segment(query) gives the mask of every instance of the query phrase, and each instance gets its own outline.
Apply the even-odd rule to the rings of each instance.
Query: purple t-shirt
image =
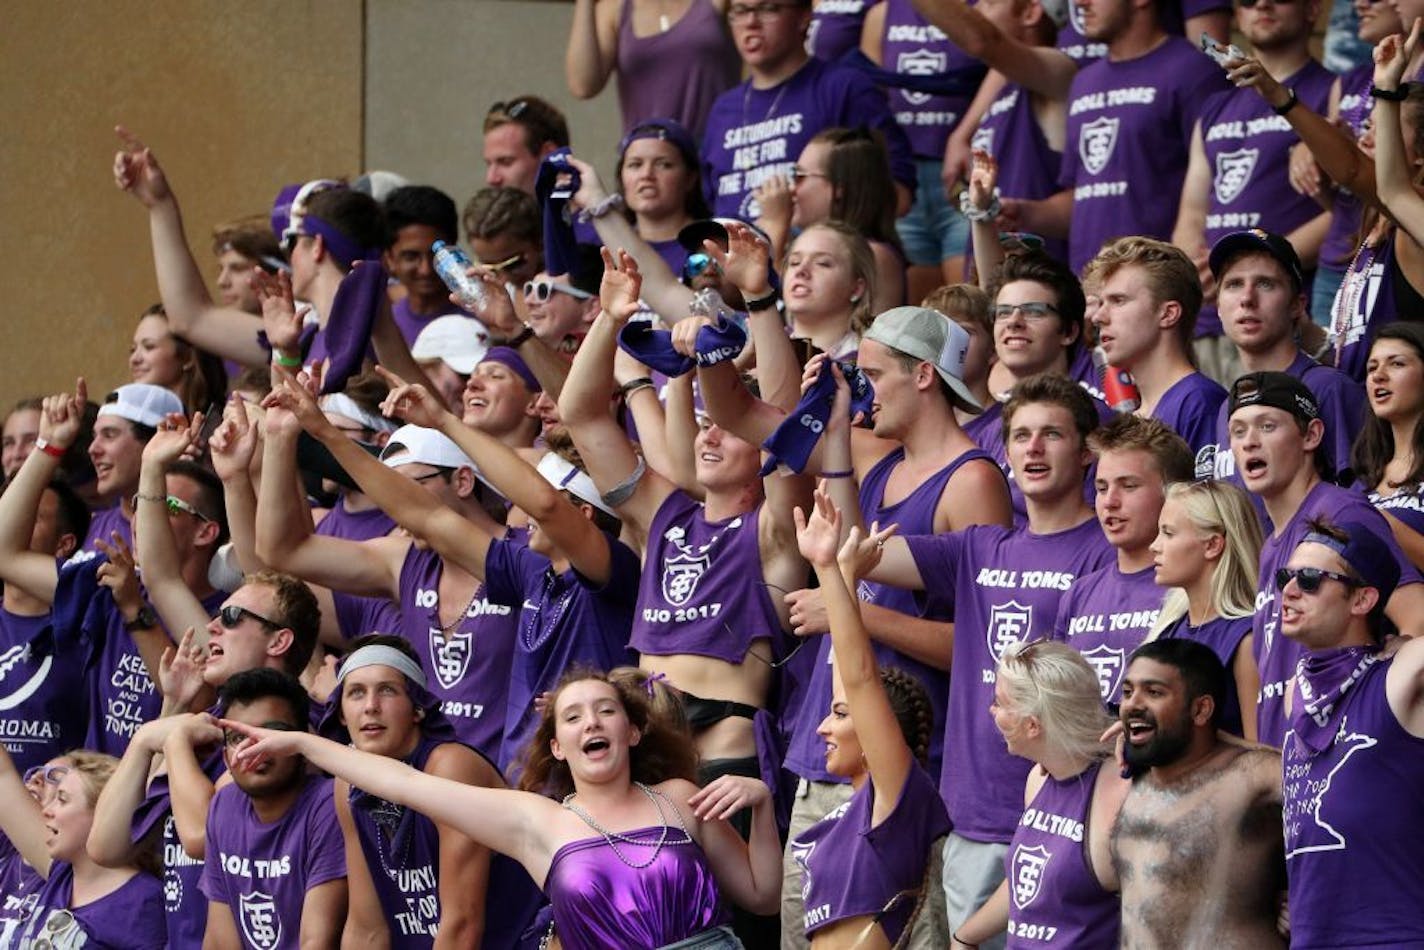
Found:
[[[1424,741],[1404,730],[1389,705],[1385,683],[1392,659],[1374,662],[1340,701],[1334,720],[1340,724],[1329,747],[1315,753],[1288,732],[1283,750],[1284,788],[1283,812],[1292,948],[1381,947],[1424,947],[1424,827],[1416,804],[1424,794]]]
[[[346,508],[343,495],[315,527],[314,534],[322,536],[354,541],[364,541],[388,535],[397,527],[395,521],[382,508],[374,507],[360,512],[351,512]]]
[[[912,917],[934,843],[952,829],[933,779],[919,764],[912,764],[904,785],[891,813],[879,824],[872,827],[874,783],[869,777],[851,798],[788,843],[789,852],[801,869],[805,935],[809,937],[834,922],[867,915],[881,924],[891,944],[896,944]]]
[[[818,58],[829,62],[860,46],[864,18],[869,10],[882,0],[822,0],[814,8],[809,32],[807,38],[807,51]]]
[[[1194,124],[1205,96],[1227,87],[1220,67],[1185,40],[1171,36],[1151,51],[1132,59],[1117,61],[1102,59],[1082,69],[1073,80],[1068,97],[1067,144],[1059,177],[1060,187],[1073,189],[1073,216],[1069,239],[1070,264],[1076,273],[1110,240],[1128,234],[1168,239],[1175,224]]]
[[[997,160],[999,170],[998,186],[1003,197],[1030,200],[1048,198],[1059,191],[1058,178],[1062,163],[1062,152],[1049,144],[1034,109],[1034,96],[1029,90],[1015,83],[1009,83],[989,106],[972,138],[973,148],[985,150]],[[1053,238],[1045,241],[1044,250],[1057,260],[1068,261],[1068,244],[1064,239]]]
[[[909,0],[884,0],[886,7],[882,37],[882,61],[887,72],[915,75],[954,73],[982,74],[983,66],[966,54],[938,28],[928,23]],[[973,97],[972,90],[950,96],[892,88],[887,91],[896,120],[904,131],[916,159],[942,161],[948,137],[958,124]]]
[[[1298,644],[1278,634],[1280,601],[1274,578],[1277,569],[1286,566],[1292,554],[1309,530],[1308,523],[1313,518],[1325,518],[1335,523],[1356,522],[1370,527],[1394,553],[1402,568],[1399,587],[1421,582],[1420,576],[1395,542],[1387,524],[1362,493],[1322,482],[1315,485],[1308,493],[1294,516],[1265,539],[1261,554],[1256,605],[1252,628],[1254,653],[1260,676],[1257,713],[1258,742],[1280,748],[1286,732],[1285,695],[1301,654]]]
[[[82,947],[86,950],[162,950],[167,944],[163,916],[162,886],[154,876],[139,872],[113,891],[82,906],[73,907],[73,869],[67,862],[55,862],[37,900],[35,908],[20,943],[25,948],[51,947],[55,950],[69,950]]]
[[[555,575],[550,560],[525,546],[495,538],[490,544],[485,560],[486,596],[490,602],[520,608],[504,724],[504,739],[499,761],[515,764],[539,725],[532,703],[539,694],[552,689],[566,670],[576,665],[604,671],[636,661],[627,646],[641,571],[638,555],[620,541],[606,534],[610,555],[609,581],[599,586],[572,569]]]
[[[81,551],[97,553],[96,540],[101,540],[106,544],[112,544],[112,533],[117,532],[128,545],[132,546],[132,524],[123,514],[121,505],[116,502],[109,506],[92,512],[90,524],[84,543],[81,547]]]
[[[1107,43],[1087,40],[1083,32],[1085,26],[1081,8],[1070,2],[1067,6],[1068,18],[1058,32],[1057,47],[1072,58],[1081,68],[1107,55]],[[1165,0],[1157,5],[1160,24],[1165,31],[1175,36],[1184,36],[1185,19],[1217,11],[1231,12],[1231,5],[1218,0]],[[1198,38],[1193,36],[1186,38],[1196,44]]]
[[[304,898],[310,889],[347,876],[344,843],[335,812],[331,779],[309,776],[295,801],[282,817],[271,823],[260,822],[247,795],[234,784],[218,790],[210,804],[206,828],[206,859],[201,881],[201,892],[212,902],[229,906],[244,947],[250,950],[298,950]]]
[[[1088,839],[1089,815],[1101,763],[1095,763],[1079,774],[1063,780],[1048,776],[1019,821],[1004,860],[1010,902],[1006,950],[1037,950],[1041,948],[1105,948],[1118,946],[1120,903],[1118,894],[1104,889],[1090,864]]]
[[[1338,473],[1349,468],[1351,446],[1362,425],[1367,408],[1363,387],[1338,370],[1321,365],[1302,351],[1298,351],[1297,356],[1285,372],[1305,383],[1316,398],[1325,426],[1325,450],[1329,452],[1332,469]],[[1195,473],[1198,480],[1209,478],[1228,481],[1244,489],[1244,484],[1236,468],[1230,445],[1228,409],[1230,401],[1223,401],[1218,412],[1214,440],[1200,447],[1196,454]]]
[[[499,762],[518,617],[512,607],[491,602],[481,584],[455,629],[443,634],[440,618],[439,586],[444,564],[438,553],[410,545],[401,573],[399,602],[400,629],[395,632],[412,642],[422,655],[430,675],[429,690],[442,701],[442,709],[456,730],[457,737],[503,767],[507,763]]]
[[[1053,639],[1065,642],[1077,649],[1096,672],[1105,703],[1118,703],[1121,697],[1121,680],[1129,656],[1145,639],[1157,619],[1166,591],[1155,583],[1155,571],[1152,566],[1127,575],[1115,563],[1094,572],[1080,575],[1062,600],[1053,631]]]
[[[1214,444],[1218,413],[1227,398],[1227,391],[1212,379],[1199,372],[1192,372],[1175,383],[1162,395],[1150,416],[1168,426],[1185,440],[1195,454],[1205,446]]]
[[[8,840],[0,839],[0,847],[5,855],[0,860],[0,948],[7,950],[17,946],[22,929],[35,912],[45,881],[33,868],[26,863]]]
[[[749,79],[722,94],[711,107],[702,149],[702,183],[715,216],[755,220],[761,212],[751,192],[771,176],[789,176],[804,146],[821,130],[832,127],[853,128],[863,126],[880,131],[886,138],[894,179],[913,189],[916,175],[909,144],[891,112],[885,95],[870,79],[850,68],[835,66],[813,58],[788,79],[769,89],[754,89]]]
[[[1251,617],[1224,618],[1218,617],[1195,627],[1190,624],[1188,616],[1184,615],[1161,632],[1159,639],[1178,638],[1195,640],[1209,647],[1221,662],[1230,675],[1233,671],[1236,656],[1244,640],[1251,632]],[[1221,712],[1218,722],[1221,729],[1238,736],[1243,736],[1242,715],[1239,696],[1233,684],[1228,690],[1225,707]]]
[[[49,613],[34,617],[20,616],[0,607],[0,739],[20,773],[82,744],[87,721],[85,704],[75,699],[84,695],[84,655],[79,643],[60,637]]]
[[[997,664],[1006,646],[1049,635],[1061,600],[1077,576],[1110,564],[1116,555],[1094,517],[1075,527],[1047,536],[995,526],[977,526],[947,534],[905,538],[927,590],[953,590],[955,595],[955,634],[940,789],[956,832],[969,840],[1008,843],[1021,812],[1021,792],[1030,763],[1009,753],[989,713]]]
[[[475,316],[452,303],[446,302],[433,313],[417,313],[412,310],[410,297],[406,296],[391,305],[392,317],[408,347],[413,346],[417,336],[429,323],[440,316],[453,314],[470,317]]]

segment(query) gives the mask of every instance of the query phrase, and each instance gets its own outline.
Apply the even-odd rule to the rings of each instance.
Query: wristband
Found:
[[[279,350],[273,349],[272,353],[273,357],[272,362],[279,366],[287,368],[296,368],[302,366],[302,361],[300,357],[287,357],[281,354]]]
[[[960,193],[960,211],[968,220],[978,222],[990,221],[996,218],[1002,211],[1001,194],[997,185],[993,190],[989,206],[981,210],[973,204],[969,190],[966,189]]]
[[[951,935],[951,942],[957,944],[977,950],[978,944],[968,942],[958,937],[957,932]]]
[[[1297,94],[1294,89],[1289,89],[1286,102],[1278,106],[1271,106],[1274,113],[1279,116],[1284,116],[1292,110],[1299,102]]]
[[[58,446],[51,443],[43,437],[38,437],[34,444],[34,448],[53,458],[58,459],[62,459],[65,454],[66,450]]]
[[[535,331],[533,327],[526,322],[520,331],[513,337],[506,341],[506,346],[512,349],[516,349],[525,343],[535,335]]]
[[[634,392],[644,388],[654,388],[655,384],[651,378],[646,376],[632,378],[619,387],[619,392],[623,395],[625,399]]]
[[[604,217],[616,209],[621,209],[625,204],[623,196],[615,192],[593,205],[580,211],[578,215],[580,222],[584,223]]]
[[[1409,95],[1411,83],[1401,83],[1397,89],[1391,90],[1384,89],[1372,84],[1369,90],[1369,95],[1373,98],[1398,103],[1404,101]]]
[[[779,299],[779,295],[777,291],[773,290],[761,297],[745,300],[745,305],[748,312],[763,311],[774,308]]]
[[[647,471],[646,459],[639,455],[636,467],[630,475],[613,488],[601,494],[601,499],[607,507],[616,509],[630,499],[634,493],[639,482]]]
[[[821,471],[818,478],[825,479],[834,479],[849,478],[854,475],[853,470],[838,470],[834,471]]]

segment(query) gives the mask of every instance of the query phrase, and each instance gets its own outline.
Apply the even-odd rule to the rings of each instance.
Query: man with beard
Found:
[[[1285,946],[1275,927],[1277,895],[1282,885],[1281,758],[1275,751],[1227,741],[1216,728],[1229,681],[1224,668],[1210,648],[1187,639],[1149,641],[1133,653],[1123,684],[1120,717],[1125,730],[1124,756],[1134,780],[1111,836],[1112,861],[1121,881],[1122,946],[1211,946],[1219,948]]]
[[[225,734],[210,721],[205,738],[223,741],[232,783],[218,790],[209,809],[205,866],[200,888],[210,902],[204,948],[262,948],[329,947],[338,945],[347,907],[345,850],[334,807],[332,779],[307,775],[306,762],[301,757],[271,758],[254,765],[233,758],[241,735]],[[224,686],[219,700],[226,717],[236,722],[289,731],[307,729],[310,699],[296,678],[276,670],[257,669],[235,674]]]

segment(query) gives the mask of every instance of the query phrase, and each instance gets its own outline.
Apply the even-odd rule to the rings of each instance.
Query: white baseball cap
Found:
[[[156,428],[168,414],[185,412],[183,405],[176,394],[164,387],[145,383],[130,383],[117,388],[98,410],[98,416],[117,416],[151,428]]]
[[[417,360],[441,360],[458,374],[469,376],[488,351],[489,331],[482,322],[474,318],[453,314],[435,318],[420,331],[411,348],[412,356]]]

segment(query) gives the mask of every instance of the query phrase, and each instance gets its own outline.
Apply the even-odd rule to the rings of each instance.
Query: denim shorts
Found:
[[[936,266],[946,259],[963,255],[966,250],[970,229],[970,223],[949,199],[941,178],[943,161],[916,159],[917,187],[914,201],[908,213],[896,221],[896,228],[911,265]]]

